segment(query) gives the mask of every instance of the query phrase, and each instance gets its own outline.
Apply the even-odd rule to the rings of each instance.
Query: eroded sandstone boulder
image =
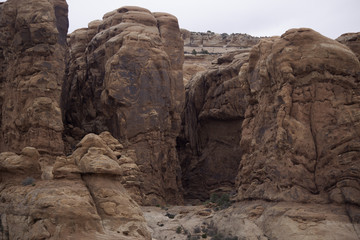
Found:
[[[25,148],[20,155],[5,152],[0,155],[0,213],[1,217],[0,226],[0,239],[115,239],[151,239],[141,209],[132,197],[137,200],[141,198],[138,184],[129,181],[129,178],[140,179],[132,173],[140,173],[135,163],[128,156],[124,162],[125,153],[119,152],[122,145],[107,132],[103,132],[100,136],[93,134],[87,135],[78,145],[73,154],[67,157],[58,157],[53,168],[54,179],[48,180],[42,180],[40,176],[39,152],[34,148]],[[122,186],[123,181],[129,188],[129,192]]]
[[[108,131],[123,144],[124,148],[133,153],[133,157],[142,174],[144,181],[141,187],[142,203],[151,204],[170,202],[182,202],[180,174],[180,168],[175,148],[177,135],[180,129],[180,113],[183,106],[184,90],[182,79],[183,45],[177,20],[174,16],[163,13],[152,13],[145,9],[137,7],[124,7],[104,15],[103,21],[95,21],[89,24],[89,29],[79,29],[70,35],[69,45],[71,54],[70,61],[69,77],[64,86],[63,96],[64,116],[68,146],[73,147],[77,140],[86,133]]]

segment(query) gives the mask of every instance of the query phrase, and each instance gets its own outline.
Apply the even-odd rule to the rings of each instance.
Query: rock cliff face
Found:
[[[38,0],[30,1],[12,0],[0,4],[0,85],[1,91],[0,104],[1,108],[0,123],[0,239],[151,239],[142,213],[137,203],[149,204],[182,203],[182,197],[179,165],[175,145],[180,126],[180,113],[183,106],[184,89],[182,79],[183,47],[176,17],[163,13],[151,13],[145,9],[134,7],[121,8],[104,16],[104,20],[90,23],[89,28],[79,30],[67,37],[68,20],[67,15],[68,7],[65,0]]]
[[[209,196],[209,191],[219,188],[223,190],[231,191],[238,171],[241,153],[239,142],[241,138],[242,128],[242,122],[246,109],[246,105],[245,92],[241,92],[241,84],[238,80],[238,74],[241,67],[249,56],[249,50],[244,50],[226,54],[218,59],[216,64],[209,70],[194,76],[186,86],[186,97],[185,108],[183,116],[183,135],[178,138],[178,145],[183,174],[183,185],[186,190],[186,197],[206,200]]]
[[[359,134],[359,116],[358,112],[360,101],[359,80],[360,64],[354,53],[344,46],[309,29],[288,30],[281,38],[265,40],[252,49],[249,61],[240,71],[240,79],[248,93],[249,101],[244,120],[240,145],[243,153],[238,176],[238,199],[258,199],[296,201],[305,202],[309,201],[324,202],[344,202],[359,204],[360,189]]]
[[[291,29],[280,37],[258,39],[243,35],[190,35],[184,30],[182,39],[176,17],[163,13],[152,13],[140,7],[123,7],[105,15],[103,20],[91,22],[88,27],[68,35],[67,5],[65,0],[10,0],[0,5],[0,240],[23,239],[151,239],[151,235],[164,239],[176,231],[179,225],[196,235],[208,228],[217,229],[232,237],[251,239],[315,239],[319,236],[347,239],[359,239],[360,232],[360,89],[359,34],[344,34],[335,41],[324,37],[310,29]],[[183,38],[186,44],[201,47],[233,47],[237,49],[216,58],[206,58],[213,63],[201,65],[202,73],[197,73],[187,82],[185,95],[183,80]],[[148,207],[144,218],[140,205],[182,204],[184,194],[187,199],[206,200],[212,192],[230,192],[233,207],[216,212],[208,206],[175,207],[165,210]],[[176,234],[175,239],[186,239],[185,235]],[[199,225],[205,228],[191,229]]]
[[[142,174],[141,193],[143,197],[142,204],[163,204],[167,202],[178,203],[182,202],[180,172],[180,168],[175,148],[177,135],[180,129],[180,113],[183,106],[184,91],[182,75],[183,53],[183,45],[178,25],[177,19],[169,14],[161,13],[152,13],[145,9],[137,7],[124,7],[104,15],[104,20],[90,23],[88,29],[80,29],[71,34],[69,42],[70,52],[70,62],[69,77],[64,84],[63,100],[64,120],[66,131],[66,137],[71,147],[86,133],[99,133],[105,130],[121,141],[126,149],[135,151],[135,160]]]
[[[29,146],[37,148],[41,153],[58,154],[63,154],[63,145],[62,136],[63,128],[60,104],[61,87],[65,76],[66,37],[68,25],[66,0],[41,0],[27,1],[13,0],[2,4],[0,8],[0,30],[1,34],[0,43],[0,90],[1,122],[0,151],[13,151],[19,153],[24,147]]]
[[[220,186],[224,187],[223,181],[233,185],[227,176],[237,174],[238,200],[251,199],[263,199],[273,201],[318,202],[330,202],[359,204],[360,189],[359,136],[359,72],[360,68],[359,61],[350,49],[309,29],[295,29],[287,32],[279,38],[264,39],[248,53],[241,53],[231,57],[224,57],[214,69],[193,78],[187,85],[186,102],[183,120],[183,138],[179,138],[180,154],[182,160],[184,185],[190,196],[200,193],[204,196]],[[228,174],[221,175],[222,171],[214,170],[229,169]]]

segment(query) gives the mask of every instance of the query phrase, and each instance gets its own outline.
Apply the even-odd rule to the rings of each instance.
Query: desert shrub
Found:
[[[23,187],[24,186],[33,185],[34,187],[35,183],[35,179],[31,177],[29,177],[25,178],[22,182]]]
[[[213,240],[223,240],[224,238],[224,236],[220,233],[219,233],[215,235],[210,239]]]
[[[210,195],[210,199],[209,201],[216,204],[216,210],[219,210],[227,208],[231,205],[229,194],[225,193],[221,195],[215,193]]]
[[[208,50],[206,50],[202,49],[200,53],[201,54],[209,54]]]
[[[198,227],[195,227],[194,232],[195,233],[200,233],[201,231],[200,227],[196,226]]]
[[[182,227],[180,226],[178,226],[176,230],[176,233],[179,234],[182,232]]]
[[[171,219],[174,219],[176,215],[175,214],[167,213],[166,213],[165,217],[166,216]]]
[[[207,238],[207,234],[205,232],[203,235],[202,233],[202,238],[205,238],[203,239]]]
[[[192,51],[192,54],[196,56],[197,54],[197,52],[194,48]]]
[[[227,33],[223,33],[221,34],[222,38],[222,39],[226,39],[229,35]]]

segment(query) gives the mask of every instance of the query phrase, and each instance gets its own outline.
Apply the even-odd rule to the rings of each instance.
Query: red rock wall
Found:
[[[99,133],[106,130],[122,142],[127,149],[134,149],[137,158],[136,162],[144,176],[142,187],[144,203],[149,204],[163,203],[169,201],[174,203],[182,201],[180,174],[180,167],[175,149],[176,139],[180,129],[180,113],[183,107],[184,89],[182,80],[183,46],[177,19],[169,14],[159,13],[152,13],[145,9],[136,7],[123,7],[105,15],[103,21],[91,22],[88,29],[80,29],[71,34],[69,40],[71,56],[69,74],[69,79],[65,83],[63,99],[65,123],[67,138],[70,146],[86,133],[94,132]]]
[[[68,26],[66,1],[52,1],[48,0],[26,1],[14,0],[5,2],[1,5],[0,30],[1,34],[0,43],[0,51],[1,79],[0,88],[1,124],[0,151],[9,151],[20,152],[24,147],[29,146],[37,148],[40,152],[54,154],[63,154],[63,143],[62,138],[63,126],[60,105],[60,97],[62,84],[65,75],[66,35]]]
[[[292,29],[280,37],[264,39],[252,49],[247,57],[239,53],[226,61],[218,61],[214,69],[193,78],[187,86],[187,95],[183,121],[183,138],[179,138],[179,145],[185,191],[190,196],[205,195],[230,185],[227,176],[222,175],[225,169],[235,169],[238,162],[236,185],[238,200],[253,199],[263,199],[273,201],[359,203],[360,189],[359,135],[360,119],[359,111],[360,103],[360,64],[355,54],[346,46],[325,37],[310,29]]]

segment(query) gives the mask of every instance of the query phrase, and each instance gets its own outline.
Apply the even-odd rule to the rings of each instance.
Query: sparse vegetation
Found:
[[[182,227],[180,226],[178,226],[176,230],[176,233],[179,234],[182,232]]]
[[[201,54],[208,54],[210,53],[206,50],[202,49],[200,53]]]
[[[175,214],[167,213],[164,215],[171,219],[174,219],[176,215]]]
[[[192,54],[196,56],[197,54],[197,52],[194,48],[192,51]]]
[[[22,181],[22,185],[25,186],[26,186],[30,185],[35,186],[35,179],[31,177],[28,177],[26,178]]]
[[[210,195],[210,199],[204,203],[206,204],[211,203],[215,204],[215,210],[220,210],[228,208],[231,205],[230,198],[229,194],[225,193],[220,195],[221,194],[214,193]]]
[[[198,227],[195,227],[194,232],[195,233],[200,233],[201,231],[200,227],[196,226]]]
[[[221,34],[222,38],[222,39],[226,39],[229,35],[227,33],[223,33]]]

